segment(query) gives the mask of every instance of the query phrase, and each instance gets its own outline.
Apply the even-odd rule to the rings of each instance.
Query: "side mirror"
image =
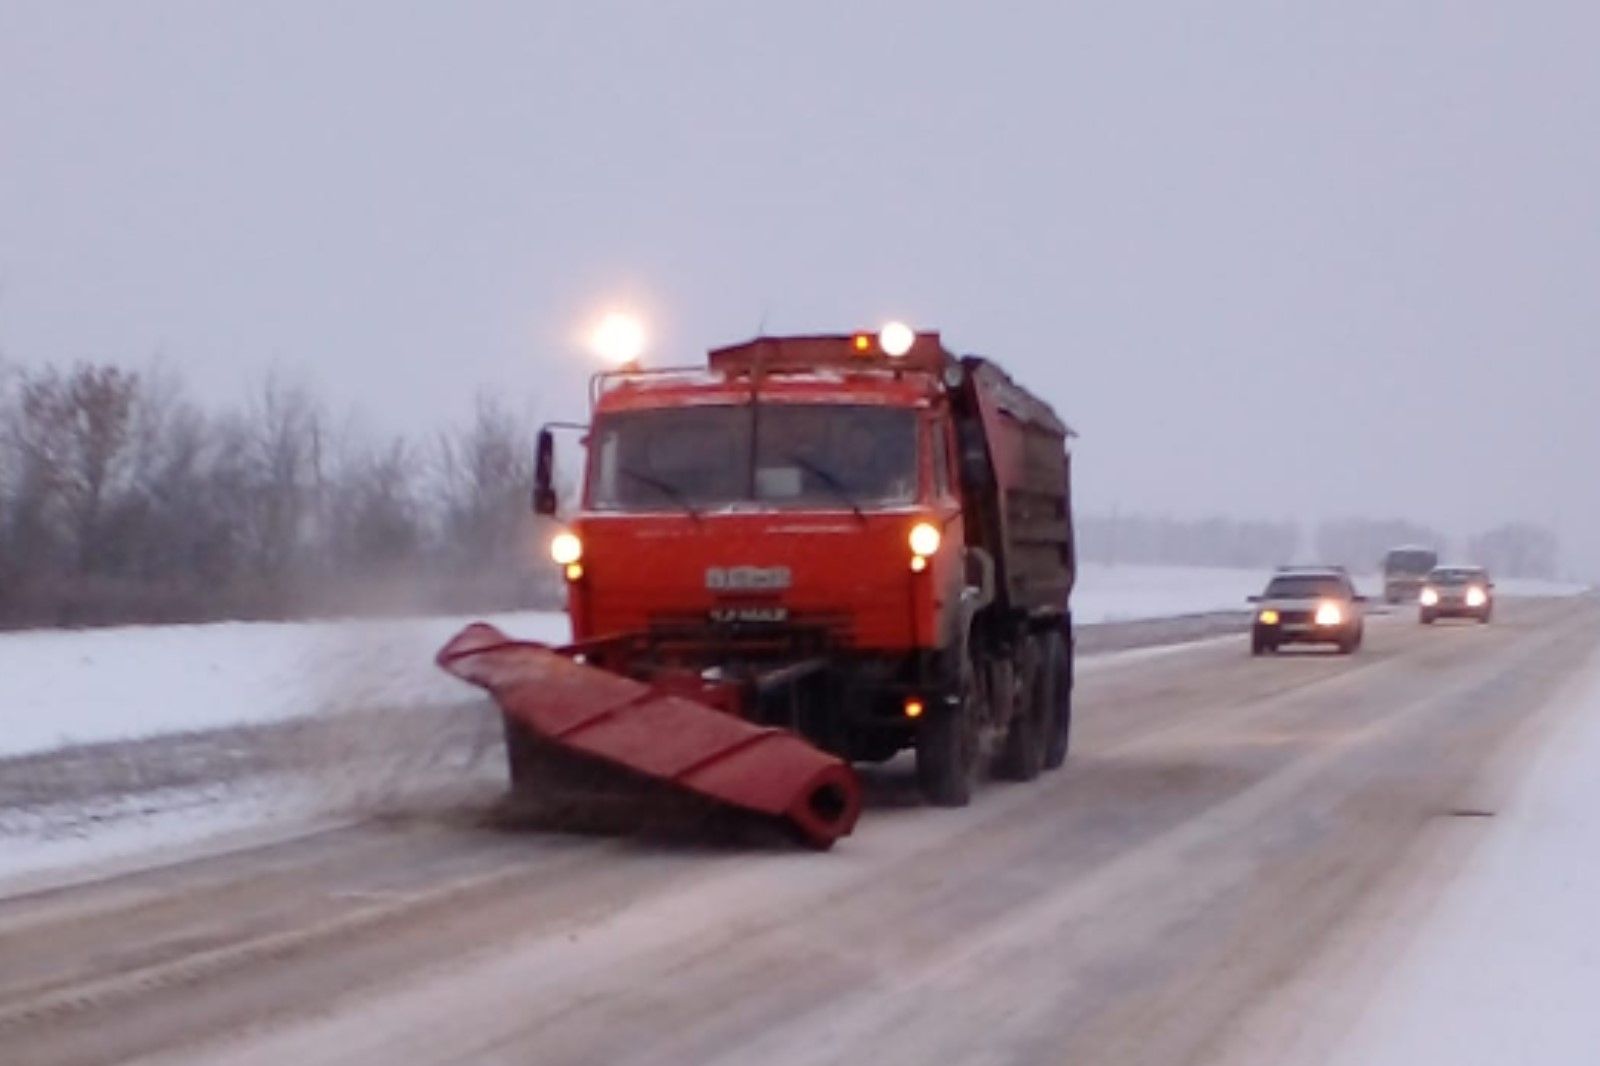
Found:
[[[1263,597],[1260,595],[1251,595],[1246,598],[1246,602],[1253,603],[1258,603],[1262,601]]]
[[[1369,597],[1362,594],[1353,595],[1353,601],[1357,603],[1365,603],[1369,602]]]
[[[544,517],[556,515],[558,502],[554,484],[554,438],[551,428],[540,429],[536,442],[535,481],[532,496],[533,512]]]

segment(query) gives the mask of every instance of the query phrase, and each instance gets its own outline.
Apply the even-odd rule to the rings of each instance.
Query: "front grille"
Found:
[[[783,658],[821,654],[833,648],[850,643],[853,629],[849,615],[811,614],[794,616],[780,622],[754,621],[713,621],[709,613],[664,613],[651,616],[647,639],[653,648],[660,652],[692,654],[696,657]]]

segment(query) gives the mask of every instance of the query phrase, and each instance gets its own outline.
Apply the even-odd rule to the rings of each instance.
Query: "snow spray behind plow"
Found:
[[[819,750],[788,730],[756,725],[721,710],[637,680],[574,661],[574,650],[515,640],[486,623],[474,623],[440,650],[436,660],[445,671],[488,691],[503,712],[552,745],[727,806],[743,809],[786,822],[811,846],[824,849],[852,831],[861,809],[861,789],[854,771],[845,761]]]

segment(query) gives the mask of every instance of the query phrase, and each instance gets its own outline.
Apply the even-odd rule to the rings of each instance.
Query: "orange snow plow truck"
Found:
[[[881,762],[912,748],[920,792],[933,805],[965,806],[985,765],[1004,778],[1026,781],[1061,765],[1067,753],[1072,710],[1073,638],[1069,599],[1075,572],[1068,446],[1070,431],[1049,407],[985,358],[950,354],[937,334],[893,326],[878,334],[766,337],[712,351],[702,368],[620,371],[596,377],[585,435],[587,454],[579,500],[550,546],[564,574],[574,643],[560,648],[516,641],[481,623],[465,630],[438,655],[443,668],[490,691],[504,715],[513,791],[536,786],[535,750],[555,750],[786,822],[803,840],[824,849],[853,828],[862,802],[853,764]],[[534,504],[540,515],[557,514],[553,428],[539,434]]]

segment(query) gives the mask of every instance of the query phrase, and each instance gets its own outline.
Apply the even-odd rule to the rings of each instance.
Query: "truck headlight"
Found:
[[[1467,606],[1472,607],[1483,607],[1487,602],[1487,596],[1485,590],[1479,587],[1470,587],[1467,591],[1465,599]]]
[[[578,563],[581,559],[583,554],[582,543],[579,537],[569,531],[559,532],[550,542],[550,553],[553,560],[556,564],[565,567]]]
[[[1318,607],[1315,614],[1315,623],[1320,626],[1335,626],[1341,624],[1345,618],[1343,612],[1337,604],[1331,603],[1322,603]]]
[[[918,522],[911,528],[908,538],[909,547],[914,556],[926,558],[933,555],[938,551],[942,541],[942,533],[938,527],[928,522]]]
[[[1266,609],[1259,612],[1258,621],[1264,625],[1277,625],[1280,620],[1280,615],[1278,611],[1273,609]]]
[[[1439,601],[1439,596],[1438,591],[1430,587],[1426,587],[1420,592],[1419,601],[1422,606],[1429,607],[1436,606]]]

